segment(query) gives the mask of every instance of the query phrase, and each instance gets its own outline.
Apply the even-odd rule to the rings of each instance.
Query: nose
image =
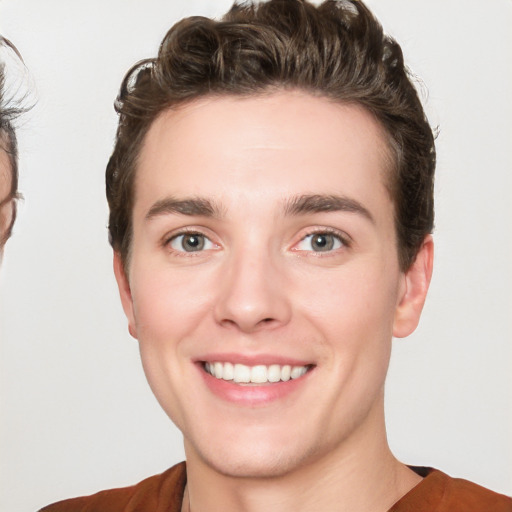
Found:
[[[227,261],[215,307],[215,317],[217,322],[225,327],[235,328],[246,333],[250,333],[265,329],[274,329],[289,322],[291,315],[291,304],[288,296],[283,273],[278,264],[267,254],[247,250],[233,256]]]

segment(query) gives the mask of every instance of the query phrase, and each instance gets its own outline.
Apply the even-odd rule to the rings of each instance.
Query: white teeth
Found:
[[[223,373],[222,378],[225,380],[233,380],[234,378],[234,365],[228,362],[223,364]]]
[[[222,363],[218,362],[215,362],[214,365],[214,376],[219,379],[222,379],[223,377],[223,367]]]
[[[220,362],[205,362],[204,367],[207,372],[216,378],[237,383],[250,383],[261,384],[269,382],[274,383],[281,381],[285,382],[291,379],[296,379],[306,374],[308,370],[308,366],[300,366],[282,365],[274,364],[269,366],[263,365],[248,366],[241,364],[233,364],[229,362],[224,363]]]
[[[268,381],[271,382],[279,382],[281,379],[281,367],[278,365],[273,365],[269,366],[267,374],[268,374]]]
[[[291,370],[291,378],[294,379],[298,378],[305,374],[307,370],[305,367],[294,366]]]
[[[254,383],[264,383],[268,381],[267,373],[267,367],[262,365],[260,365],[252,367],[251,372],[251,382]]]
[[[239,383],[249,383],[251,379],[251,368],[247,366],[240,364],[235,364],[234,367],[234,376],[233,378],[234,382]]]

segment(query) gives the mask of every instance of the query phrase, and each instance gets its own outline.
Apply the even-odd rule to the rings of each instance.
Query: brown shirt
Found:
[[[131,487],[103,491],[91,496],[66,500],[44,508],[39,512],[180,512],[186,480],[185,463],[180,463],[161,474],[149,478]],[[452,478],[438,470],[427,468],[412,468],[424,478],[421,482],[395,504],[388,512],[512,512],[512,499],[489,490],[465,480]]]

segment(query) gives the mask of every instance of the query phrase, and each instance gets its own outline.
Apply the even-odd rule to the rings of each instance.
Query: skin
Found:
[[[0,149],[0,256],[3,248],[2,241],[5,233],[11,222],[12,216],[12,199],[10,199],[11,177],[11,169],[9,159],[7,154],[4,150]]]
[[[140,155],[133,215],[133,244],[128,269],[115,254],[114,267],[130,331],[139,341],[143,367],[156,398],[184,435],[188,477],[184,510],[262,511],[385,511],[421,479],[392,456],[387,444],[384,421],[383,391],[393,336],[402,337],[411,333],[418,323],[431,277],[433,244],[428,236],[411,268],[405,273],[399,269],[391,199],[385,185],[390,160],[380,127],[368,113],[357,106],[341,105],[297,91],[247,98],[205,98],[161,115],[150,128]],[[261,404],[234,403],[214,394],[205,382],[198,360],[221,358],[218,354],[253,357],[291,358],[313,367],[287,396]],[[305,195],[342,197],[358,208],[333,211],[291,211],[284,206]],[[171,199],[203,198],[218,207],[214,215],[179,213],[163,206]],[[204,249],[193,253],[183,250],[183,229],[204,236]],[[334,249],[320,252],[312,244],[311,233],[324,234]]]

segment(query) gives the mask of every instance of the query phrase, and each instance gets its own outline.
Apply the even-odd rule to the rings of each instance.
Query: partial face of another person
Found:
[[[386,185],[391,164],[382,130],[370,114],[355,105],[341,105],[297,91],[246,98],[205,98],[161,115],[151,126],[141,151],[135,186],[132,249],[125,269],[116,254],[115,269],[131,333],[138,338],[146,376],[160,404],[184,434],[187,460],[199,460],[225,475],[262,477],[282,475],[318,460],[350,455],[352,448],[383,432],[383,389],[393,336],[406,336],[417,326],[430,275],[432,244],[428,237],[412,267],[406,274],[399,269],[393,204]]]
[[[11,194],[12,173],[10,160],[8,155],[4,150],[0,148],[0,251],[1,251],[5,242],[5,237],[12,221],[13,211],[13,201]]]

